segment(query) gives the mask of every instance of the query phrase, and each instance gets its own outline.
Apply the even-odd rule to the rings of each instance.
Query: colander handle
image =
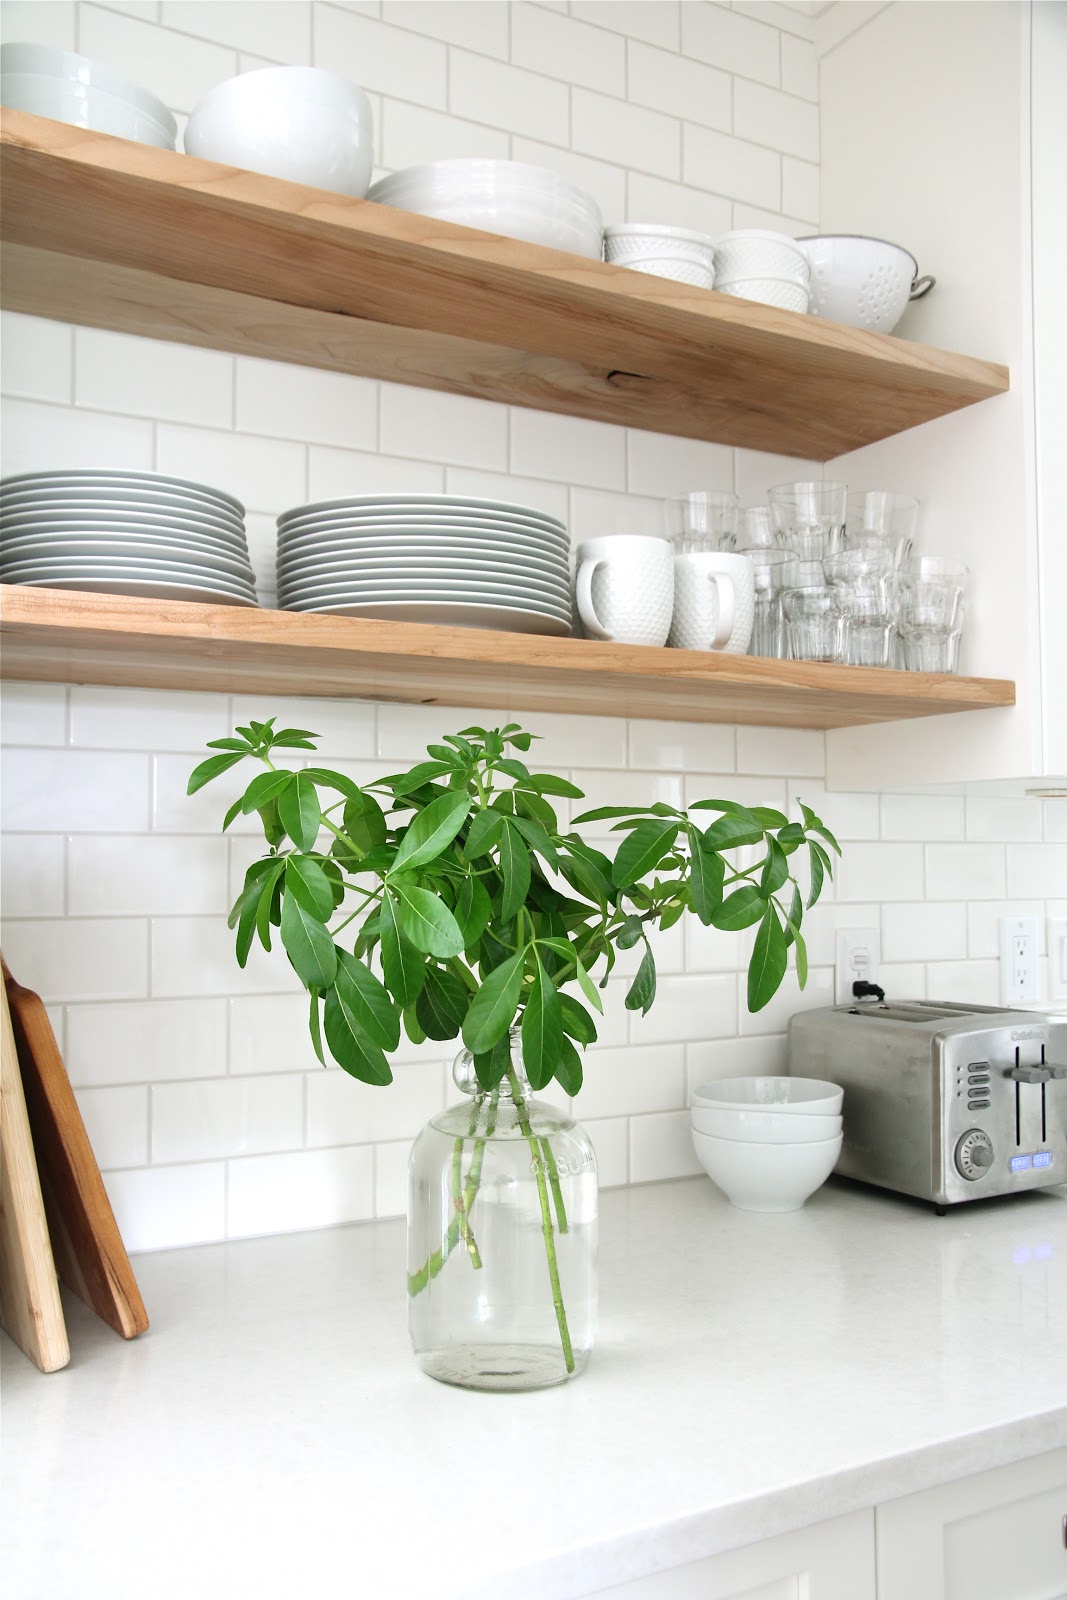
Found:
[[[930,274],[914,279],[909,294],[909,300],[916,300],[925,296],[936,285],[936,278]]]

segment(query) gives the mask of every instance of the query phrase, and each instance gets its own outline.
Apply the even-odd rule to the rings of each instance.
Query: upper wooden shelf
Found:
[[[2,120],[4,295],[7,308],[62,320],[464,394],[731,445],[824,461],[1007,390],[1008,374],[1002,366],[775,309],[521,242],[117,139],[23,113],[5,110]]]
[[[1012,705],[1015,687],[1011,682],[768,659],[333,616],[172,602],[6,585],[0,588],[0,662],[5,678],[247,693],[348,697],[449,706],[486,706],[505,711],[541,711],[827,729]]]

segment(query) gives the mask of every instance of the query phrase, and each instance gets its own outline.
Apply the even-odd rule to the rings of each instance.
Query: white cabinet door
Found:
[[[861,1511],[627,1583],[595,1592],[596,1600],[875,1600],[874,1537],[874,1511]]]
[[[1067,1549],[1064,1544],[1064,1520],[1067,1516],[1067,1450],[1058,1450],[1009,1466],[970,1477],[878,1506],[875,1515],[878,1600],[1067,1600]]]

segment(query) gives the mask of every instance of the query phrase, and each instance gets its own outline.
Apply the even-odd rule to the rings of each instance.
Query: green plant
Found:
[[[193,770],[190,794],[249,757],[264,765],[225,815],[224,830],[240,814],[259,814],[270,851],[250,866],[230,918],[242,967],[256,938],[269,952],[276,934],[310,998],[310,1034],[319,1060],[328,1052],[351,1075],[375,1085],[392,1080],[387,1054],[398,1046],[402,1027],[412,1041],[464,1039],[486,1092],[497,1086],[509,1067],[508,1032],[519,1026],[526,1071],[535,1090],[556,1079],[568,1095],[582,1087],[581,1051],[598,1037],[593,1013],[620,950],[645,946],[624,1004],[646,1014],[656,997],[656,967],[648,931],[668,928],[689,911],[707,926],[733,931],[758,924],[748,969],[748,1009],[760,1010],[785,977],[791,945],[801,987],[808,971],[801,921],[832,872],[833,835],[807,806],[795,822],[773,809],[707,798],[683,810],[665,804],[601,807],[578,816],[572,829],[561,831],[551,800],[585,798],[579,789],[555,775],[532,771],[521,759],[534,738],[514,723],[493,731],[473,726],[428,747],[428,761],[364,787],[326,767],[277,768],[274,751],[314,750],[314,734],[298,729],[275,730],[273,717],[208,745],[217,752]],[[576,826],[607,818],[622,836],[614,858],[584,841]],[[732,853],[750,845],[764,848],[755,865],[737,865]],[[805,899],[793,868],[803,847],[809,891]]]

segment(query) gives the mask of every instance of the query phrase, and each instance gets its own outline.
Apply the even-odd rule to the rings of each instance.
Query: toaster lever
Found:
[[[1050,1080],[1053,1075],[1052,1069],[1046,1065],[1017,1065],[1007,1071],[1007,1077],[1011,1080],[1022,1083],[1035,1084],[1044,1083]]]
[[[1053,1079],[1067,1079],[1067,1065],[1063,1065],[1051,1063],[1045,1063],[1046,1069]]]

